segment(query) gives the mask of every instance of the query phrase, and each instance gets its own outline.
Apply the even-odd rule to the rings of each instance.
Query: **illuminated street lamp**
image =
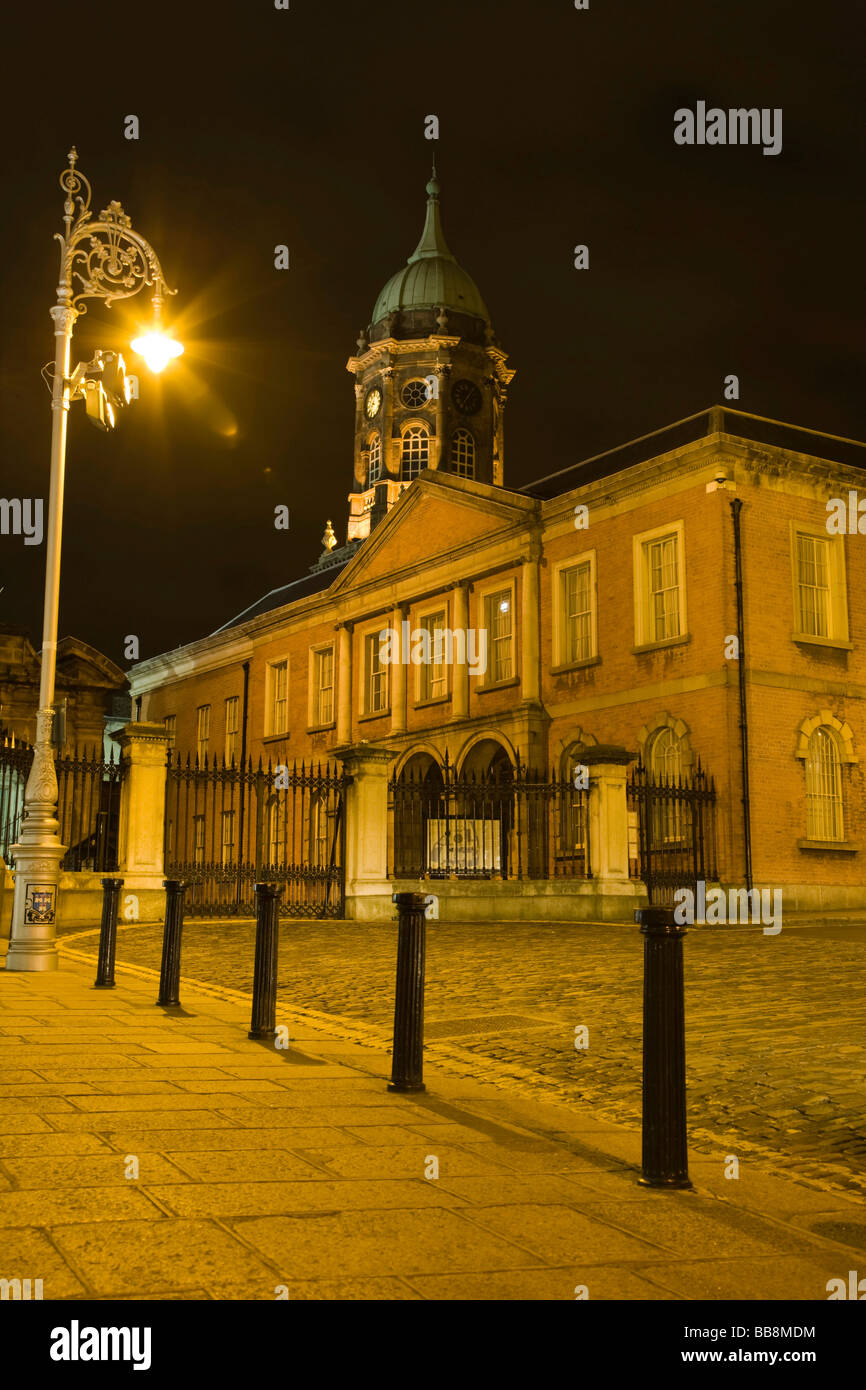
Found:
[[[59,178],[64,194],[64,232],[54,234],[62,249],[56,304],[51,308],[56,344],[52,390],[52,434],[40,688],[34,756],[25,791],[21,832],[12,851],[16,868],[11,938],[6,963],[7,970],[44,971],[57,969],[56,924],[60,862],[64,853],[57,816],[58,786],[52,744],[59,600],[59,583],[68,410],[73,400],[84,399],[87,417],[100,429],[111,429],[116,421],[116,412],[130,402],[131,390],[120,354],[98,350],[90,362],[78,364],[70,376],[72,329],[88,298],[102,299],[106,304],[134,295],[147,285],[153,288],[154,326],[145,339],[149,349],[141,354],[159,371],[183,348],[161,335],[160,312],[167,289],[159,260],[149,243],[134,230],[119,201],[111,202],[94,221],[90,208],[91,188],[86,178],[76,169],[77,153],[74,146],[68,155],[69,165]]]
[[[153,296],[153,304],[154,312],[152,325],[147,332],[133,339],[131,345],[134,351],[144,359],[149,369],[155,373],[161,373],[169,362],[183,353],[183,346],[175,340],[163,333],[161,318],[162,298],[157,289]]]

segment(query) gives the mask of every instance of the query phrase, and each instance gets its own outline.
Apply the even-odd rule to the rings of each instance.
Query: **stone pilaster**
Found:
[[[362,746],[335,749],[350,779],[346,792],[346,861],[345,870],[347,918],[357,920],[389,920],[392,913],[392,889],[387,874],[388,818],[388,778],[391,755],[385,748]]]
[[[598,745],[581,750],[580,761],[589,768],[589,857],[595,892],[602,898],[635,898],[635,906],[646,900],[643,891],[632,882],[629,875],[628,831],[626,780],[628,767],[637,756],[620,746]],[[620,903],[615,914],[622,918],[623,907]]]
[[[338,626],[337,672],[338,688],[336,740],[339,745],[344,746],[351,743],[352,731],[352,647],[353,627],[352,623],[343,623]]]
[[[521,578],[521,626],[520,639],[522,659],[521,664],[521,684],[523,700],[537,703],[540,698],[540,643],[539,620],[539,571],[540,549],[537,544],[533,544],[530,555],[523,563]]]
[[[451,706],[453,719],[466,719],[469,714],[469,671],[468,662],[454,664],[452,671],[452,701]],[[455,586],[452,592],[453,600],[452,627],[454,631],[468,632],[469,614],[468,583],[460,581]]]
[[[111,736],[119,745],[129,765],[122,787],[119,834],[118,875],[124,877],[124,891],[161,890],[164,871],[164,836],[166,769],[166,752],[169,736],[163,724],[133,721]]]
[[[405,660],[409,653],[404,652],[404,640],[403,623],[409,610],[406,604],[397,604],[393,610],[391,622],[392,628],[398,635],[396,653],[392,653],[396,658],[393,662],[390,674],[391,734],[403,734],[407,727],[407,695],[408,667]]]

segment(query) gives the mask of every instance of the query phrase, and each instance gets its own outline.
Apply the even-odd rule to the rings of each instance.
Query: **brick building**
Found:
[[[395,881],[436,878],[442,916],[627,916],[642,897],[636,811],[627,778],[636,758],[658,784],[694,789],[699,765],[714,779],[715,855],[697,866],[724,885],[781,887],[787,908],[866,902],[862,753],[866,730],[866,560],[853,496],[853,530],[835,531],[831,503],[857,492],[866,455],[863,445],[717,406],[516,491],[504,484],[504,404],[512,376],[480,294],[443,242],[434,175],[420,247],[384,289],[348,368],[355,378],[354,472],[345,545],[327,527],[323,556],[307,575],[276,589],[207,638],[137,665],[130,678],[143,722],[165,726],[173,747],[194,762],[325,763],[349,772],[339,848],[349,915],[370,917],[385,910]],[[476,859],[437,873],[429,826],[447,825],[450,778],[483,788],[472,834],[495,836]],[[245,852],[235,808],[218,810],[213,794],[185,859],[238,871]],[[502,814],[501,778],[522,766],[548,786],[543,813],[528,799],[522,829],[513,808]],[[684,846],[695,825],[687,800],[667,803],[650,828],[660,843]],[[325,855],[334,814],[307,785],[310,800],[301,856]],[[413,805],[427,806],[415,873],[401,874],[398,843]],[[274,800],[276,823],[257,821],[254,874],[277,861],[281,811]],[[563,799],[583,770],[590,779],[579,832]],[[395,783],[409,778],[415,799],[398,799]]]

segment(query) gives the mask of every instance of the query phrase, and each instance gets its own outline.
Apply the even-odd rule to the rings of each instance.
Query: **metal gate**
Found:
[[[394,878],[538,879],[591,878],[588,827],[588,794],[568,779],[550,778],[546,772],[508,764],[483,774],[457,773],[446,756],[441,767],[436,764],[417,777],[409,768],[389,780],[390,837],[389,865]]]
[[[55,755],[55,767],[58,784],[57,814],[60,840],[67,846],[61,865],[63,871],[113,872],[118,869],[118,842],[122,786],[128,771],[128,759],[119,755],[105,758],[103,749],[95,745]],[[34,755],[33,745],[7,735],[0,738],[0,855],[7,864],[21,830],[25,790]]]
[[[186,914],[201,917],[255,916],[254,886],[257,881],[276,882],[282,890],[279,902],[280,914],[297,917],[340,918],[345,914],[345,774],[334,765],[253,765],[251,758],[243,769],[231,764],[175,758],[169,753],[166,787],[165,832],[165,874],[187,882]]]
[[[654,905],[673,905],[675,890],[688,887],[694,894],[698,880],[709,882],[716,880],[716,794],[714,780],[703,771],[699,761],[694,772],[670,779],[656,776],[638,761],[627,783],[628,806],[634,833],[632,843],[630,872],[645,883],[650,903]]]

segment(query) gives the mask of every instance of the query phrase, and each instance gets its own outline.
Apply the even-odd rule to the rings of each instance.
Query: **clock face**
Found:
[[[382,397],[379,388],[373,388],[368,392],[365,402],[365,410],[368,418],[374,418],[379,411]]]
[[[452,398],[456,407],[462,414],[473,415],[480,410],[482,403],[481,393],[476,385],[468,379],[460,379],[454,383],[452,390]]]

